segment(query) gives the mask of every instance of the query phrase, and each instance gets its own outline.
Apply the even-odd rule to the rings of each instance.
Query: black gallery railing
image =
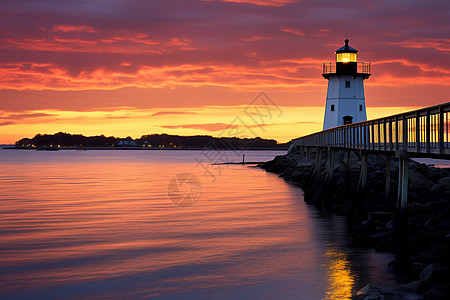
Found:
[[[402,150],[414,153],[437,154],[443,154],[450,155],[450,151],[449,132],[450,134],[449,122],[450,102],[443,104],[395,115],[373,120],[341,126],[326,130],[293,140],[292,145],[315,147],[331,147],[381,151],[391,151]]]
[[[357,65],[356,69],[357,73],[366,74],[370,74],[371,64],[372,63],[358,62],[357,61]],[[331,62],[327,63],[323,63],[323,68],[322,73],[325,74],[331,74],[336,73],[336,62]]]

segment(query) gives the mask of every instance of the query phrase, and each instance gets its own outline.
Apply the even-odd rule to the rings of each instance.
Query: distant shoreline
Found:
[[[225,149],[195,148],[175,148],[153,147],[135,147],[131,146],[111,147],[63,147],[55,148],[47,147],[49,148],[43,147],[21,147],[7,146],[0,149],[9,150],[24,150],[47,151],[72,150],[79,150],[83,151],[92,150],[157,150],[193,150],[197,151],[202,150],[228,151],[287,151],[288,148],[250,148],[252,149],[247,148]]]

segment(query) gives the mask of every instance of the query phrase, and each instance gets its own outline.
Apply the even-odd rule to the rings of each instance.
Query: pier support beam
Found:
[[[311,203],[317,200],[317,189],[316,187],[320,184],[321,166],[321,161],[322,151],[320,147],[316,147],[315,160],[309,172],[308,178],[305,185],[309,187],[307,191],[305,193],[305,201]]]
[[[346,159],[345,168],[345,175],[344,194],[344,199],[347,199],[351,197],[351,194],[349,186],[350,182],[350,175],[351,161],[350,163],[351,155],[351,151],[349,150],[347,150],[343,157],[343,162],[344,162],[344,159]],[[344,158],[345,157],[346,155],[346,158]]]
[[[319,179],[320,178],[321,168],[321,157],[322,155],[321,148],[317,147],[316,151],[316,155],[314,167],[313,176],[315,180]]]
[[[390,191],[391,171],[391,155],[389,154],[387,155],[386,168],[386,174],[385,193],[385,202],[387,202],[389,201]]]
[[[333,178],[334,176],[335,154],[335,150],[329,147],[328,150],[327,171],[323,185],[326,188],[320,189],[318,199],[320,202],[321,207],[323,211],[327,211],[329,207],[330,202],[329,201],[330,197],[330,193],[334,193],[335,191],[335,186]]]
[[[350,223],[356,221],[364,208],[364,194],[366,190],[367,174],[368,166],[367,168],[368,162],[368,155],[365,151],[361,151],[361,161],[360,176],[358,184],[353,198],[348,217],[348,220]]]
[[[366,186],[367,178],[367,166],[368,162],[367,153],[362,152],[364,153],[361,154],[362,158],[361,169],[360,180],[360,184],[361,190],[365,190]]]
[[[410,268],[409,251],[408,224],[407,204],[408,196],[408,189],[409,157],[405,151],[396,151],[396,156],[399,160],[399,169],[398,192],[395,217],[394,218],[394,228],[393,245],[395,253],[395,262],[394,267],[398,270],[404,270]]]

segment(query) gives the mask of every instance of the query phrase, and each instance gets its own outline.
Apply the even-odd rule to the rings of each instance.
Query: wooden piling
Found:
[[[354,195],[353,196],[352,202],[348,216],[348,222],[351,223],[357,220],[364,208],[364,194],[366,190],[367,175],[368,167],[367,168],[368,162],[368,155],[365,151],[361,151],[361,162],[360,175],[357,187]]]
[[[398,270],[402,270],[409,269],[410,265],[409,252],[408,225],[407,202],[408,198],[409,160],[408,154],[404,151],[396,151],[396,156],[399,160],[399,169],[398,192],[396,208],[396,212],[394,218],[394,225],[393,248],[395,255],[395,262],[394,267]]]
[[[390,191],[391,171],[391,155],[389,154],[387,154],[386,169],[386,173],[385,192],[385,202],[387,202],[389,201]]]

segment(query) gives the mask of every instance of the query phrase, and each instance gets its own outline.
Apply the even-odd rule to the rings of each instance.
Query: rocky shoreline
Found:
[[[362,244],[372,247],[377,251],[393,252],[394,220],[397,198],[398,160],[393,157],[390,158],[390,171],[389,192],[386,196],[386,167],[389,159],[386,155],[368,154],[367,186],[363,191],[357,189],[360,176],[361,154],[356,151],[335,150],[334,155],[333,172],[329,171],[329,155],[324,150],[316,156],[317,149],[310,149],[306,152],[299,147],[292,147],[288,154],[276,157],[271,161],[258,165],[267,171],[279,174],[286,180],[301,187],[304,192],[305,201],[316,206],[325,213],[332,213],[346,216],[349,221],[349,232],[355,243]],[[407,213],[408,217],[408,259],[406,264],[392,264],[396,272],[406,272],[416,279],[412,282],[395,287],[367,286],[354,295],[352,299],[401,299],[403,292],[418,294],[420,299],[450,299],[450,226],[450,169],[437,168],[409,160],[409,177]],[[313,168],[315,162],[322,166],[318,170]]]

